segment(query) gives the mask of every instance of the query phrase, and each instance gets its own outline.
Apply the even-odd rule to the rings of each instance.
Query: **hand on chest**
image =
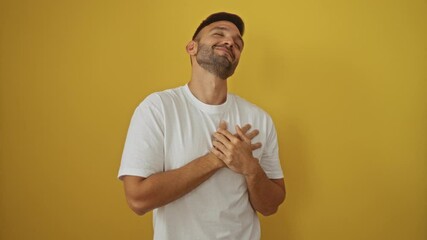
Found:
[[[248,123],[252,126],[248,132],[257,129],[260,133],[252,139],[252,143],[260,142],[263,146],[264,145],[266,137],[264,129],[259,129],[259,123],[250,120],[239,116],[236,117],[225,114],[213,114],[209,115],[205,114],[187,114],[175,119],[169,119],[165,128],[165,143],[164,141],[166,161],[170,161],[172,168],[183,166],[190,161],[207,153],[212,147],[213,134],[219,129],[221,119],[227,123],[227,130],[232,134],[236,134],[235,126],[238,125],[241,127]],[[261,157],[263,147],[253,151],[253,156],[260,159]]]

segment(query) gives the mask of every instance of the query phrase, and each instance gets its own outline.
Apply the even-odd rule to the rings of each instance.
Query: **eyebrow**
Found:
[[[216,27],[212,28],[214,29],[211,29],[210,33],[211,32],[215,30],[229,30],[229,28],[220,26]],[[239,35],[237,35],[237,38],[241,41],[242,45],[243,46],[244,46],[244,42],[241,36]]]

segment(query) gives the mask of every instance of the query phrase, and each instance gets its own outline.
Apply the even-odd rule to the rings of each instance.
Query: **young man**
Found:
[[[154,239],[260,239],[260,226],[256,211],[266,216],[275,213],[285,197],[285,186],[279,160],[277,138],[274,125],[269,115],[261,109],[237,96],[227,92],[227,78],[231,76],[238,64],[244,45],[242,37],[245,25],[239,16],[225,12],[213,14],[201,23],[186,49],[191,58],[192,68],[191,80],[184,86],[149,95],[136,109],[131,121],[126,141],[118,177],[123,180],[127,200],[131,209],[140,215],[154,209]]]

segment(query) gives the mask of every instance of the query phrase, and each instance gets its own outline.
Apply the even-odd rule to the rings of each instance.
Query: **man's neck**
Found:
[[[227,80],[221,79],[207,71],[202,68],[193,68],[192,74],[192,78],[188,84],[190,90],[194,96],[202,102],[211,105],[217,105],[221,104],[225,102],[227,97]]]

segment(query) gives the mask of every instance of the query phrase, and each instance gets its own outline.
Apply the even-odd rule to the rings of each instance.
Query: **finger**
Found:
[[[241,128],[242,131],[245,135],[251,127],[251,125],[250,124],[246,124],[242,127]]]
[[[229,131],[222,129],[218,129],[217,133],[219,133],[226,137],[227,139],[228,137],[228,140],[234,143],[238,141],[238,138],[230,133]]]
[[[225,155],[226,155],[227,150],[228,151],[224,144],[223,144],[219,141],[216,140],[212,142],[213,146],[218,150]]]
[[[252,140],[252,139],[258,135],[259,133],[260,132],[256,129],[246,134],[247,137]]]
[[[220,120],[219,127],[221,129],[222,129],[226,130],[227,128],[227,124],[224,120]]]
[[[218,158],[223,161],[224,161],[225,157],[225,155],[215,148],[211,148],[211,149],[210,151]]]
[[[237,125],[235,127],[236,131],[240,137],[243,141],[249,144],[251,143],[251,139],[250,139],[242,132],[241,128]]]
[[[231,149],[233,144],[230,141],[227,137],[222,134],[218,132],[216,132],[214,133],[215,141],[213,141],[213,145],[216,142],[218,142],[222,144],[227,149]]]
[[[251,149],[254,150],[258,149],[262,147],[262,144],[259,142],[258,142],[254,144],[251,144]]]
[[[246,124],[241,128],[243,133],[246,134],[248,130],[252,127],[251,126],[250,124]],[[240,139],[239,135],[236,133],[232,135],[234,135],[234,136],[239,138]]]

